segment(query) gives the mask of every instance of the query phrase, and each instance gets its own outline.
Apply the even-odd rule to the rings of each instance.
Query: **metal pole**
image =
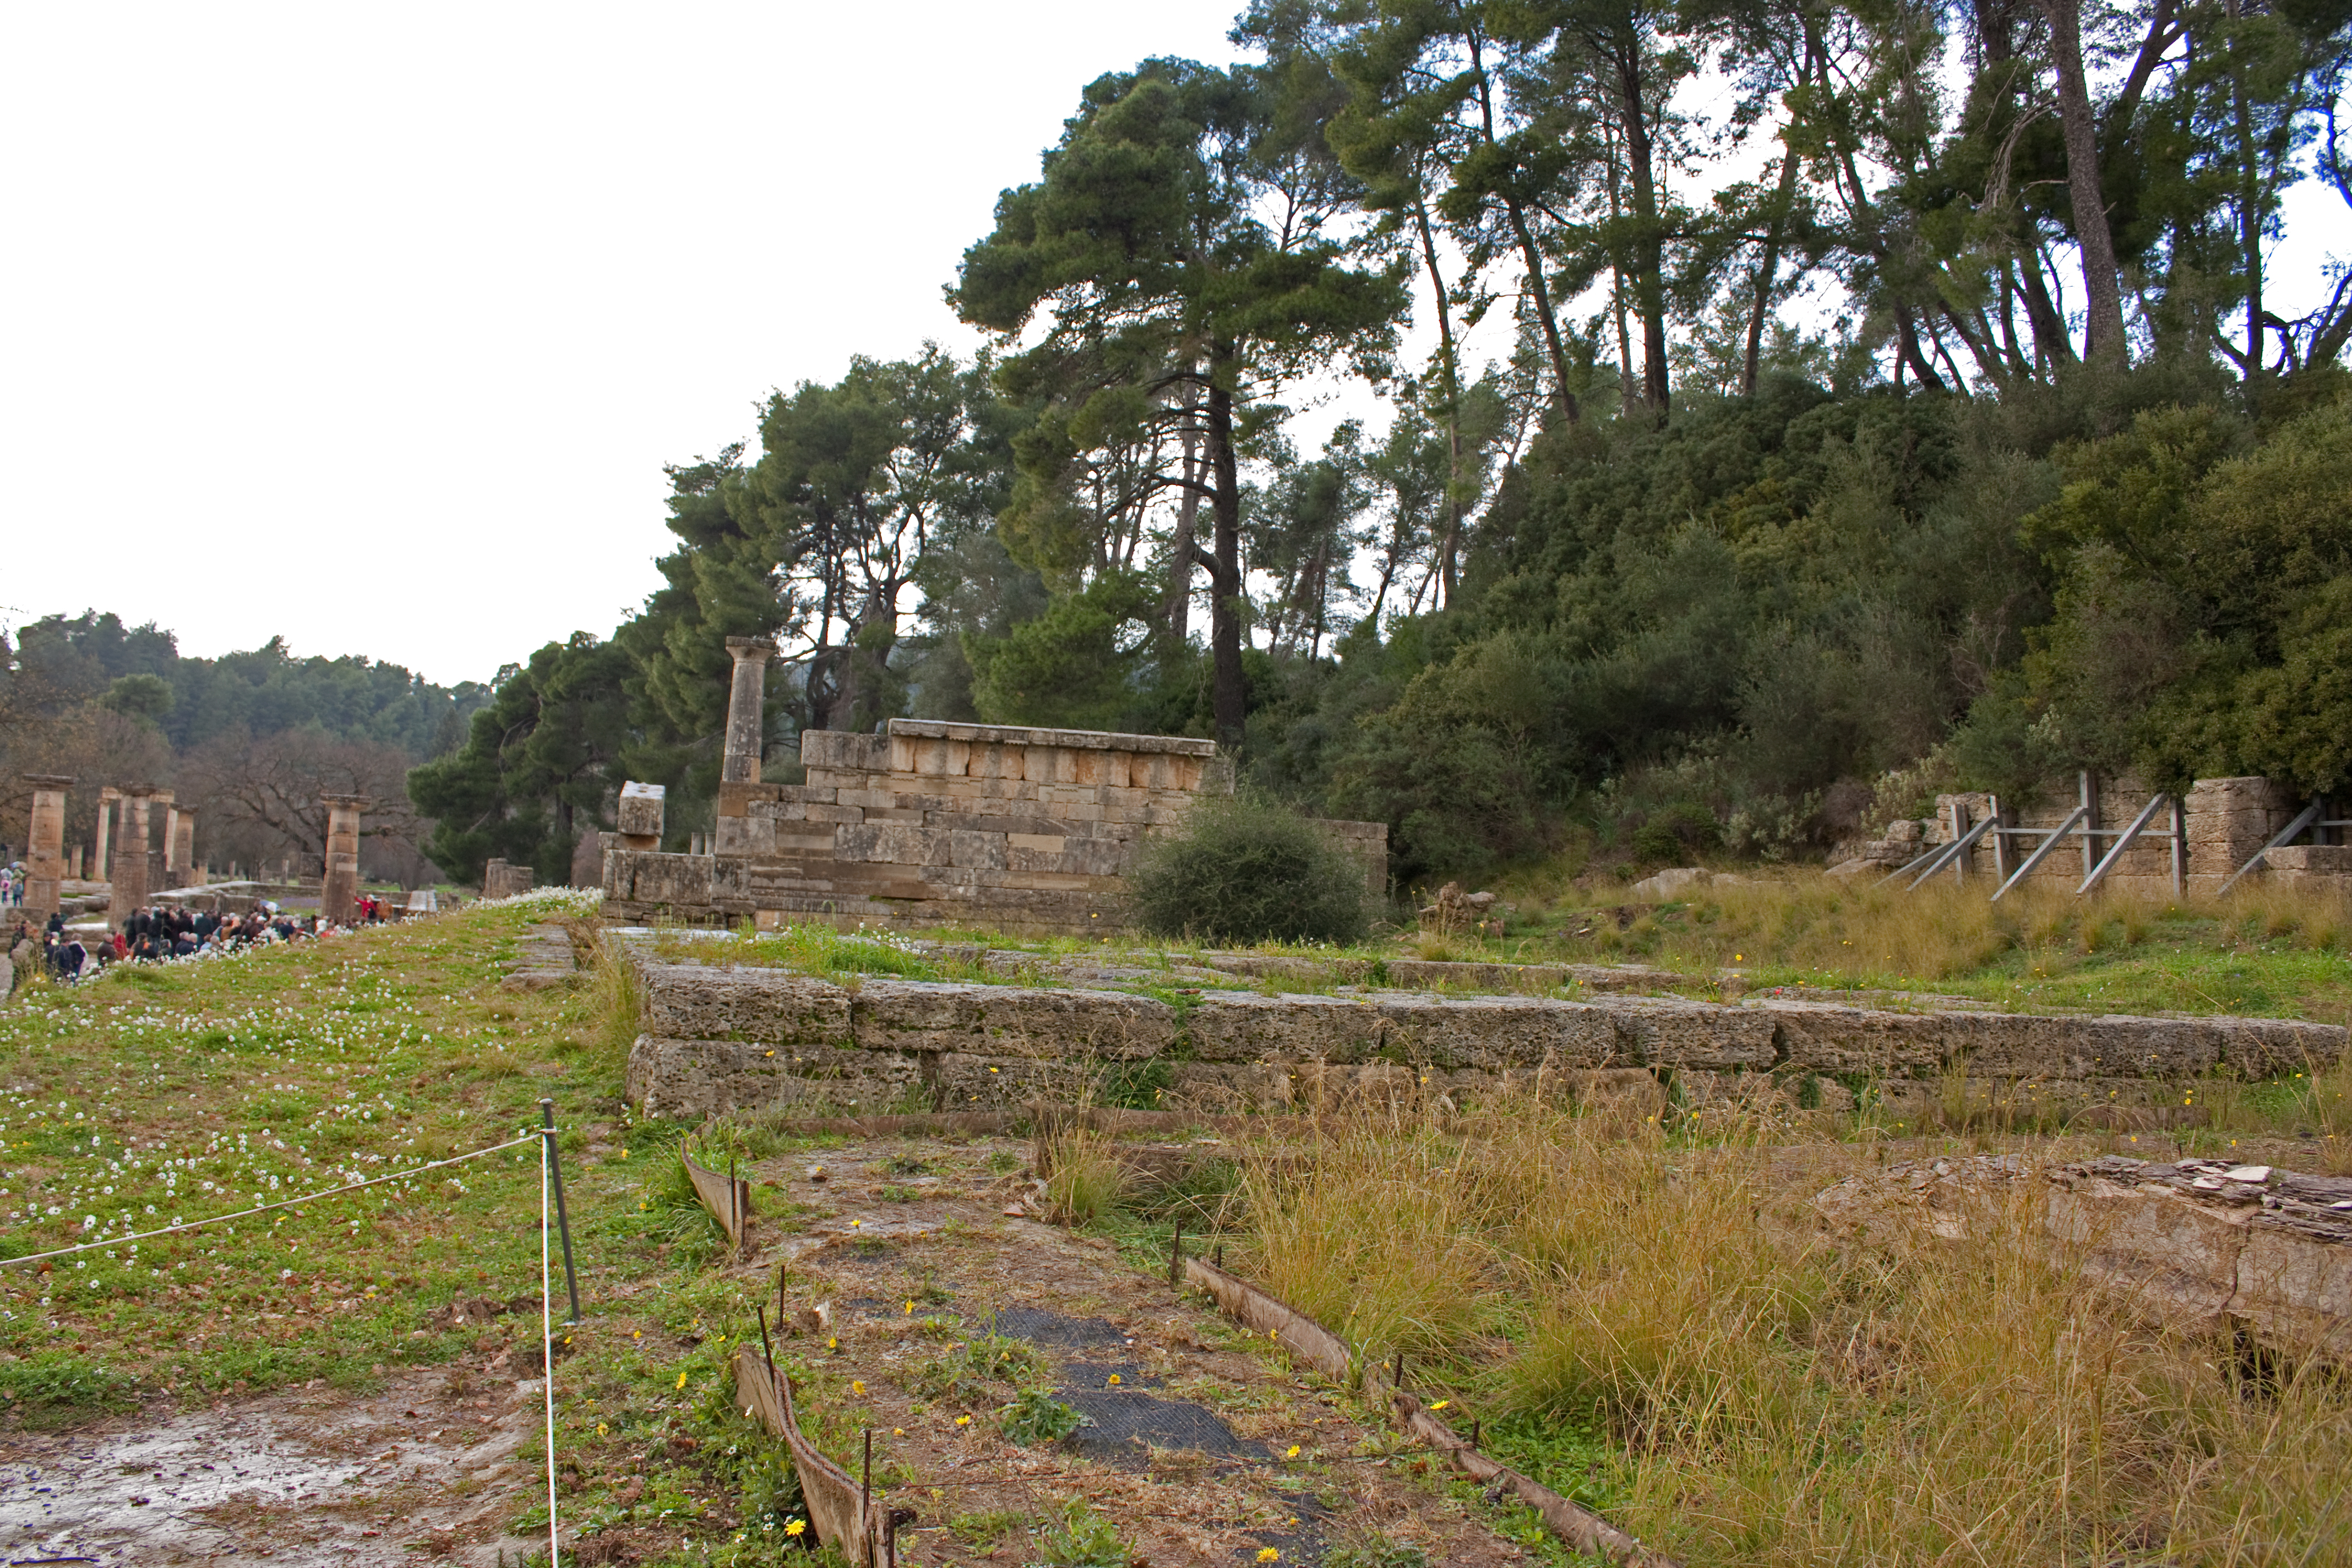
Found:
[[[2083,833],[2082,847],[2084,878],[2086,885],[2094,875],[2099,857],[2099,805],[2097,787],[2093,775],[2088,770],[2078,774]]]
[[[542,1098],[540,1103],[542,1110],[542,1135],[546,1142],[549,1169],[551,1176],[571,1310],[569,1323],[575,1325],[582,1321],[582,1317],[559,1156],[551,1099]]]
[[[1996,885],[2006,882],[2010,869],[2010,848],[2008,839],[2008,826],[2004,811],[1998,795],[1988,795],[1989,812],[1993,824],[1991,833]]]
[[[2172,891],[2176,899],[2185,898],[2188,854],[2184,805],[2180,797],[2176,794],[2172,798],[2170,811],[2170,839]]]

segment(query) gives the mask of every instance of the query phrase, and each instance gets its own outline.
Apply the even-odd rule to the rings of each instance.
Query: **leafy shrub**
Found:
[[[1084,1500],[1073,1498],[1065,1503],[1062,1518],[1041,1531],[1037,1542],[1045,1568],[1128,1568],[1131,1555],[1109,1520],[1089,1508]]]
[[[1031,1388],[1021,1391],[1014,1401],[1002,1411],[1003,1434],[1009,1440],[1023,1446],[1059,1443],[1088,1424],[1088,1419],[1070,1405],[1054,1397],[1049,1389]]]
[[[1719,848],[1722,830],[1713,814],[1703,805],[1684,801],[1653,814],[1633,836],[1632,847],[1636,858],[1646,863],[1686,859],[1691,854]]]
[[[1155,934],[1235,943],[1272,941],[1348,942],[1361,938],[1368,922],[1362,866],[1323,831],[1296,813],[1271,802],[1239,796],[1196,804],[1182,833],[1150,843],[1132,879],[1134,897],[1145,926]]]

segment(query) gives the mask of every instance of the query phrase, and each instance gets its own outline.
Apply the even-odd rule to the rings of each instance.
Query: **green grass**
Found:
[[[799,1502],[777,1447],[734,1411],[727,1355],[756,1329],[740,1283],[695,1266],[715,1251],[707,1220],[678,1212],[674,1152],[685,1129],[633,1117],[621,1098],[632,999],[615,965],[574,986],[511,994],[497,986],[526,928],[553,912],[544,901],[478,910],[225,960],[115,972],[89,986],[37,986],[0,1010],[0,1258],[116,1237],[41,1276],[24,1265],[0,1268],[0,1427],[72,1426],[111,1413],[264,1393],[314,1379],[359,1392],[420,1364],[467,1378],[537,1375],[540,1160],[532,1143],[429,1175],[191,1233],[130,1244],[126,1233],[324,1188],[531,1132],[542,1094],[554,1101],[587,1321],[560,1332],[557,1443],[563,1520],[588,1531],[627,1523],[651,1547],[647,1561],[761,1566],[805,1560],[782,1531]],[[785,1362],[825,1410],[856,1412],[842,1373],[789,1354]],[[430,1314],[457,1297],[528,1304],[489,1324],[441,1329]],[[544,1527],[544,1503],[524,1487],[514,1528]],[[544,1440],[532,1436],[517,1457],[525,1468],[544,1464]],[[846,1458],[855,1427],[820,1435]]]

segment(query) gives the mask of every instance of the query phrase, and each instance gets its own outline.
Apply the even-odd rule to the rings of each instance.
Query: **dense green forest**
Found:
[[[868,729],[895,713],[1214,735],[1258,786],[1325,814],[1389,821],[1401,877],[1469,871],[1663,824],[1684,847],[1778,858],[1819,850],[1889,797],[1953,781],[2025,794],[2086,765],[2168,784],[2195,774],[2266,773],[2322,791],[2352,777],[2352,273],[2278,277],[2291,190],[2323,226],[2352,216],[2337,121],[2352,53],[2348,0],[1970,0],[1958,5],[1613,0],[1263,0],[1235,24],[1252,62],[1225,68],[1159,58],[1087,83],[1034,180],[1006,192],[947,286],[950,303],[992,343],[977,364],[934,349],[772,395],[757,439],[671,468],[663,587],[607,639],[579,633],[505,674],[461,746],[411,776],[440,865],[464,878],[497,853],[557,878],[625,775],[668,784],[674,837],[709,823],[731,634],[777,637],[770,769],[786,778],[802,729]],[[1350,382],[1378,389],[1387,427],[1352,421],[1303,450],[1301,409]],[[1511,353],[1468,363],[1464,341],[1490,320],[1510,328]]]

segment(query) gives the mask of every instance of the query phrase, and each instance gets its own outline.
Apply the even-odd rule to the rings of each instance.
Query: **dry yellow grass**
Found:
[[[2012,952],[2053,959],[2147,943],[2168,926],[2205,921],[2209,941],[2279,942],[2308,952],[2341,953],[2352,931],[2352,906],[2342,894],[2305,886],[2248,884],[2222,900],[2156,898],[2134,892],[2099,892],[2087,900],[2040,886],[2017,890],[1995,905],[1982,879],[1962,886],[1940,880],[1912,892],[1806,873],[1759,882],[1706,887],[1691,900],[1687,923],[1664,929],[1660,955],[1716,967],[1740,962],[1817,970],[1859,981],[1895,975],[1943,980],[1971,974]]]
[[[1391,1121],[1328,1123],[1308,1161],[1265,1168],[1251,1180],[1252,1270],[1272,1289],[1352,1338],[1369,1360],[1401,1347],[1454,1359],[1443,1372],[1462,1411],[1614,1452],[1616,1521],[1692,1564],[2339,1563],[2352,1560],[2352,1388],[2312,1371],[2258,1386],[2246,1381],[2231,1347],[2147,1321],[2037,1236],[2035,1183],[2017,1184],[2005,1221],[1956,1243],[1921,1233],[1877,1248],[1835,1243],[1810,1214],[1809,1196],[1868,1157],[1849,1145],[1774,1149],[1749,1136],[1694,1148],[1646,1129],[1630,1135],[1530,1103],[1448,1131]]]

